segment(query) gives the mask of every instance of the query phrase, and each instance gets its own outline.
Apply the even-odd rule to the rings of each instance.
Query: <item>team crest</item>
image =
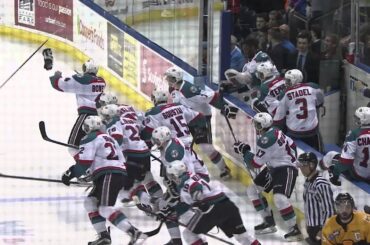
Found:
[[[198,91],[198,90],[195,86],[191,86],[190,89],[191,92],[193,93],[197,93]]]
[[[176,158],[178,157],[179,153],[177,150],[172,150],[170,154],[171,154],[171,157]]]
[[[261,138],[261,143],[263,144],[267,144],[268,142],[268,137],[265,136]]]

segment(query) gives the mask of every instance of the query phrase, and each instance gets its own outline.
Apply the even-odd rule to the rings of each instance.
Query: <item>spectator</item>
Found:
[[[306,16],[306,14],[307,0],[288,0],[289,4],[288,5],[288,11],[295,11],[301,15],[304,16]]]
[[[272,10],[271,12],[270,10],[268,17],[269,17],[268,26],[269,28],[278,27],[282,24],[283,24],[283,20],[282,15],[280,12],[276,10]]]
[[[231,39],[230,43],[231,45],[230,49],[231,51],[230,68],[238,71],[241,72],[243,67],[245,63],[245,58],[241,50],[237,45],[237,40],[235,36],[231,35]]]
[[[369,66],[370,66],[370,32],[363,34],[364,38],[363,36],[364,46],[364,54],[362,60],[361,58],[361,62]]]
[[[298,34],[297,39],[297,50],[293,53],[289,55],[289,59],[288,69],[297,69],[301,71],[304,77],[303,82],[312,82],[318,84],[319,82],[319,60],[313,55],[309,49],[311,41],[311,37],[309,31],[303,31]]]
[[[302,173],[306,178],[303,195],[305,220],[306,224],[306,229],[309,236],[308,243],[314,245],[321,245],[321,230],[326,220],[334,214],[334,207],[333,192],[329,181],[321,176],[317,170],[318,161],[316,156],[313,152],[308,152],[300,155],[298,158],[299,163],[297,165],[300,169]]]
[[[242,50],[245,56],[247,62],[251,61],[255,55],[258,51],[259,49],[258,40],[254,38],[251,36],[249,36],[243,41],[241,47],[242,45]]]
[[[290,53],[294,53],[296,51],[296,47],[294,45],[290,40],[290,29],[288,25],[287,24],[283,24],[282,26],[281,24],[279,28],[283,38],[282,44],[284,48],[286,48],[289,52]]]
[[[270,28],[268,31],[268,36],[269,46],[267,50],[267,54],[268,53],[279,72],[281,72],[286,69],[288,68],[288,61],[289,51],[285,48],[283,47],[282,42],[282,35],[279,29],[280,28]]]
[[[322,42],[321,39],[321,34],[322,30],[320,26],[321,25],[313,24],[310,31],[312,40],[311,45],[311,50],[313,55],[317,57],[320,57],[321,51]]]
[[[342,60],[341,53],[340,55],[340,50],[338,49],[339,43],[339,39],[337,35],[335,34],[328,34],[325,36],[324,43],[324,49],[322,53],[321,54],[321,59],[326,60]]]
[[[265,13],[261,13],[256,15],[256,31],[251,33],[250,36],[257,39],[259,44],[259,49],[264,51],[265,49],[266,51],[267,41],[267,31],[268,25],[267,27],[268,19],[268,15]]]

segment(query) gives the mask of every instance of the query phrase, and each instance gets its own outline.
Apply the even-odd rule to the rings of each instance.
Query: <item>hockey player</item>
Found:
[[[180,195],[181,201],[193,207],[193,209],[182,214],[188,220],[187,227],[183,232],[183,236],[187,243],[193,245],[198,244],[202,245],[207,244],[198,234],[205,234],[210,231],[213,227],[217,226],[229,237],[234,236],[239,243],[245,245],[249,244],[256,245],[260,244],[257,240],[248,234],[243,224],[239,210],[235,204],[227,197],[225,193],[210,184],[197,175],[188,172],[187,164],[181,161],[175,160],[166,167],[168,177],[176,183]]]
[[[298,241],[303,239],[302,235],[298,227],[296,220],[296,216],[292,205],[289,200],[294,187],[298,171],[296,167],[296,146],[292,139],[285,135],[282,131],[277,128],[272,127],[273,120],[270,114],[264,112],[255,114],[253,120],[254,126],[257,132],[260,136],[257,142],[256,154],[250,152],[250,146],[241,142],[234,143],[234,149],[236,153],[241,154],[244,158],[245,163],[248,168],[259,168],[264,167],[254,179],[254,183],[247,187],[247,194],[254,206],[257,212],[261,214],[264,219],[262,224],[255,226],[255,230],[256,234],[262,234],[276,232],[275,222],[271,210],[268,205],[267,201],[261,194],[261,190],[268,192],[273,191],[274,202],[287,226],[290,231],[283,237],[289,241]]]
[[[276,75],[275,71],[276,67],[269,61],[258,64],[256,68],[256,74],[257,78],[261,80],[261,85],[259,89],[260,94],[259,97],[252,99],[251,104],[252,108],[258,112],[267,112],[271,115],[275,114],[277,106],[279,105],[280,95],[285,89],[285,84],[284,80],[278,75]]]
[[[160,207],[160,212],[165,212],[169,209],[176,205],[179,201],[179,197],[178,192],[176,187],[172,181],[167,178],[166,171],[167,167],[171,165],[173,161],[179,160],[183,161],[187,164],[187,168],[189,172],[197,174],[206,181],[210,180],[208,171],[202,160],[197,156],[195,152],[190,149],[185,147],[183,143],[177,138],[172,138],[170,128],[163,126],[161,126],[154,129],[152,133],[152,141],[155,147],[157,147],[160,151],[162,164],[164,165],[163,172],[162,176],[164,177],[165,183],[167,190],[164,196],[165,203]],[[172,240],[173,244],[181,244],[181,238],[180,231],[178,227],[175,223],[167,222],[167,227],[173,227],[169,230]]]
[[[227,179],[231,178],[230,170],[226,165],[222,155],[216,150],[212,144],[211,115],[212,117],[211,105],[220,110],[229,118],[235,118],[237,112],[237,108],[229,106],[224,102],[221,93],[210,90],[204,90],[197,86],[183,79],[183,72],[175,67],[171,67],[164,74],[165,78],[168,83],[173,102],[180,103],[201,113],[205,116],[207,122],[205,127],[197,129],[197,132],[194,132],[193,135],[198,135],[198,137],[194,138],[194,143],[198,145],[201,149],[220,170],[220,177],[223,179]]]
[[[287,127],[287,135],[293,138],[302,140],[319,152],[323,152],[323,144],[319,130],[318,109],[316,109],[324,105],[324,95],[321,89],[315,83],[302,83],[303,77],[302,72],[296,68],[292,70],[288,70],[285,74],[285,85],[286,89],[282,99],[281,99],[274,116],[274,124],[285,126]]]
[[[370,215],[364,212],[355,210],[355,205],[354,201],[352,197],[349,193],[339,193],[335,200],[335,206],[336,214],[328,219],[325,224],[322,231],[322,245],[343,245],[347,244],[351,245],[370,244]]]
[[[106,128],[107,133],[117,141],[124,155],[127,160],[126,165],[127,170],[131,183],[126,187],[126,190],[132,188],[130,196],[137,196],[141,202],[146,205],[150,205],[150,196],[162,196],[163,194],[161,187],[154,179],[150,171],[151,162],[150,155],[150,150],[145,142],[139,137],[139,126],[136,120],[133,120],[130,113],[119,116],[120,110],[119,112],[120,107],[114,104],[109,104],[104,106],[99,110]]]
[[[190,132],[195,132],[199,128],[204,128],[206,124],[206,120],[204,116],[200,113],[191,109],[190,108],[178,103],[167,103],[168,99],[167,92],[155,89],[152,93],[152,102],[154,103],[154,107],[148,110],[145,114],[145,118],[144,122],[145,126],[141,133],[141,137],[150,145],[151,139],[151,135],[154,129],[160,126],[164,126],[168,127],[171,131],[173,137],[177,137],[184,143],[186,147],[191,147],[192,142],[194,137],[199,137],[193,134],[193,138]]]
[[[59,71],[55,71],[54,75],[50,77],[51,84],[53,88],[59,91],[63,92],[72,93],[76,94],[76,98],[78,107],[78,117],[71,131],[68,141],[68,143],[79,147],[80,139],[85,136],[85,132],[82,129],[82,125],[87,116],[92,115],[97,115],[96,105],[96,101],[98,97],[104,90],[106,84],[103,78],[97,76],[98,68],[93,60],[88,60],[82,65],[83,75],[77,74],[67,77],[62,77],[62,73]]]
[[[331,176],[330,180],[333,184],[337,185],[341,185],[339,178],[341,173],[345,174],[349,178],[366,182],[370,184],[370,164],[369,160],[370,144],[370,107],[359,107],[355,112],[354,116],[356,124],[360,127],[350,131],[349,132],[346,137],[341,153],[339,160],[334,165],[330,166],[331,164],[327,162]]]
[[[71,179],[86,174],[91,175],[94,187],[87,197],[85,198],[84,205],[94,229],[99,235],[98,239],[87,244],[92,245],[107,245],[111,244],[111,240],[110,235],[106,228],[106,218],[119,229],[129,234],[131,238],[130,244],[134,244],[139,239],[145,239],[146,235],[131,225],[127,218],[119,209],[114,207],[118,193],[123,186],[127,185],[127,175],[125,165],[125,159],[116,142],[111,136],[100,131],[100,129],[103,125],[101,118],[98,116],[88,116],[83,123],[82,128],[87,135],[81,141],[79,154],[75,155],[76,164],[72,165],[62,176],[62,181],[65,185],[69,185]]]
[[[306,224],[306,229],[309,236],[309,244],[321,245],[321,230],[326,220],[334,214],[334,205],[333,192],[330,184],[328,180],[321,176],[317,170],[318,161],[316,155],[311,152],[301,154],[298,158],[298,165],[302,173],[306,178],[303,195],[305,220]]]

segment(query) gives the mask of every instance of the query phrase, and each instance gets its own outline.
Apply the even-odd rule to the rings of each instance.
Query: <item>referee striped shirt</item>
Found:
[[[329,181],[317,173],[317,174],[306,180],[304,186],[304,191],[303,195],[304,203],[304,209],[306,224],[309,227],[318,226],[322,227],[327,219],[333,215],[334,215],[334,204],[333,193]]]

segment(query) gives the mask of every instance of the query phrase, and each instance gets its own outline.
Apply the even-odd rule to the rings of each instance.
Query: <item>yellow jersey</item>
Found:
[[[338,222],[337,215],[330,217],[326,222],[322,230],[322,245],[363,245],[370,244],[370,215],[367,214],[361,211],[354,211],[353,219],[349,224],[343,225]]]

